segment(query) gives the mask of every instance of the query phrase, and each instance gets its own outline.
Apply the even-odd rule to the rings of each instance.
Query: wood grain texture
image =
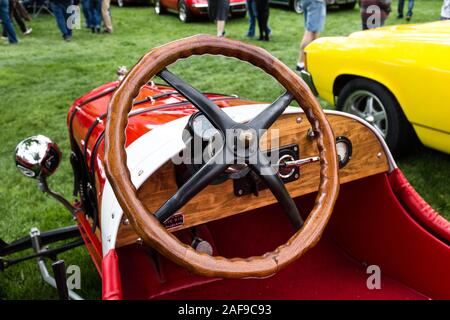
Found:
[[[172,232],[244,212],[275,203],[276,200],[268,189],[261,191],[259,196],[249,195],[241,197],[235,197],[233,189],[233,182],[229,180],[219,185],[210,185],[187,204],[180,211],[184,216],[184,224],[170,229]],[[336,136],[345,136],[350,139],[353,145],[353,155],[348,164],[340,170],[340,182],[345,183],[379,173],[388,171],[389,167],[388,162],[381,145],[373,132],[355,120],[339,115],[327,115]],[[151,213],[155,212],[164,201],[174,194],[177,189],[173,164],[169,161],[163,166],[147,181],[141,187],[138,192],[139,197]],[[300,145],[300,153],[301,159],[319,154],[315,143],[306,137],[310,125],[307,121],[297,124],[298,115],[283,115],[270,129],[278,129],[280,134],[280,145],[296,144]],[[301,175],[299,180],[286,184],[288,190],[293,198],[317,191],[319,182],[319,163],[305,165],[301,169]],[[130,225],[122,225],[119,230],[117,242],[118,247],[136,242],[138,236]],[[263,138],[261,145],[271,147],[269,142]]]
[[[293,71],[262,48],[234,40],[203,35],[181,39],[151,50],[140,60],[126,76],[115,92],[109,104],[105,138],[105,164],[106,174],[116,197],[130,223],[145,243],[176,263],[197,274],[205,276],[230,278],[263,277],[272,275],[291,263],[317,244],[331,216],[339,191],[339,177],[334,134],[321,107],[304,81]],[[126,136],[125,131],[128,121],[128,114],[132,106],[132,102],[139,92],[140,88],[167,66],[182,58],[205,54],[226,56],[245,61],[261,69],[273,77],[288,91],[303,108],[306,117],[318,135],[315,140],[320,158],[320,175],[318,193],[313,209],[301,229],[294,234],[288,241],[272,251],[257,257],[227,259],[223,257],[211,256],[198,252],[191,247],[182,243],[171,233],[166,230],[148,210],[138,196],[138,192],[132,183],[127,165],[127,157],[125,149]]]

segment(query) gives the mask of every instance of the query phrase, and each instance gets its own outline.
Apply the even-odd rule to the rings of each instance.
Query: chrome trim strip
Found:
[[[345,116],[352,119],[357,121],[368,127],[375,135],[380,142],[383,148],[388,160],[389,164],[389,173],[398,168],[398,167],[384,139],[378,131],[378,130],[363,119],[351,114],[340,111],[334,110],[325,110],[323,111],[327,114],[331,114],[336,115]]]
[[[299,73],[301,73],[301,77],[306,83],[311,90],[314,95],[317,96],[319,95],[317,90],[313,82],[312,76],[308,71],[304,70],[303,70]]]

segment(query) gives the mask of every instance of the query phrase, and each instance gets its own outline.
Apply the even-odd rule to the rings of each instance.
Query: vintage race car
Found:
[[[62,298],[79,299],[78,293],[67,289],[63,262],[56,255],[84,243],[101,278],[103,299],[450,299],[450,223],[437,213],[418,195],[397,166],[380,132],[364,120],[347,113],[322,109],[304,82],[290,69],[263,49],[234,40],[200,35],[173,42],[150,51],[121,80],[108,83],[77,99],[69,109],[67,119],[74,176],[74,202],[69,202],[48,187],[47,178],[57,169],[61,153],[56,144],[42,135],[27,138],[18,144],[15,156],[16,166],[25,176],[38,179],[40,189],[62,203],[77,221],[78,225],[42,233],[33,228],[29,236],[10,243],[0,242],[1,269],[28,259],[37,258],[44,279],[57,289]],[[271,104],[212,93],[201,93],[167,69],[178,60],[205,54],[233,57],[257,66],[277,80],[287,91]],[[8,258],[12,254],[30,248],[36,251],[31,256]],[[53,258],[54,278],[46,269],[44,261]],[[52,247],[56,241],[74,239],[58,247]],[[165,81],[165,85],[151,82],[157,76]],[[290,106],[295,99],[302,108]]]
[[[385,27],[367,31],[353,33],[347,37],[327,37],[316,40],[306,48],[307,68],[303,73],[303,77],[322,98],[335,105],[337,110],[348,112],[363,118],[374,126],[384,137],[393,152],[402,152],[409,148],[416,135],[423,144],[446,153],[450,153],[450,92],[447,87],[450,82],[450,20],[431,23]]]
[[[208,17],[208,0],[154,0],[155,6],[155,12],[159,15],[166,13],[167,11],[171,11],[177,13],[180,20],[181,21],[186,23],[192,21],[196,17]],[[230,5],[229,9],[230,13],[230,16],[239,18],[240,17],[245,17],[247,9],[245,0],[230,0]]]
[[[278,5],[287,6],[291,9],[300,14],[304,12],[302,7],[301,0],[269,0],[269,3],[272,4]],[[344,9],[348,9],[350,10],[355,8],[357,0],[326,0],[328,8],[329,7],[336,7]]]

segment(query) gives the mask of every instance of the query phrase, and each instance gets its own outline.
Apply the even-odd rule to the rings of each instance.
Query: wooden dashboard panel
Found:
[[[249,195],[238,197],[234,196],[233,183],[230,179],[221,184],[208,186],[180,210],[184,217],[184,224],[169,230],[174,231],[190,227],[275,203],[276,200],[268,189],[260,191],[259,196]],[[353,148],[352,158],[345,167],[339,170],[341,184],[390,170],[388,160],[380,143],[374,133],[359,122],[345,116],[328,114],[327,117],[333,129],[335,136],[345,136],[352,142]],[[318,155],[316,143],[306,137],[310,126],[304,114],[291,114],[280,117],[270,129],[279,129],[280,145],[298,144],[300,149],[300,158]],[[173,195],[177,189],[173,164],[169,161],[151,176],[139,189],[139,197],[145,204],[150,212],[155,212],[161,204]],[[300,179],[286,184],[288,190],[293,198],[317,191],[319,182],[319,163],[315,162],[301,167]],[[117,241],[117,247],[135,242],[138,238],[131,226],[122,223],[119,230]],[[267,145],[270,149],[270,142],[263,137],[261,145]],[[300,123],[296,122],[299,117],[303,119]]]

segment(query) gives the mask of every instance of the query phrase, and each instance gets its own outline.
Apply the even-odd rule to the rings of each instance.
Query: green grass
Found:
[[[123,8],[112,7],[112,12],[116,32],[112,35],[94,35],[86,30],[76,30],[71,44],[63,42],[51,16],[41,16],[31,22],[33,33],[27,37],[21,37],[19,46],[10,46],[0,42],[0,175],[0,236],[8,242],[27,233],[34,225],[43,230],[67,225],[73,222],[68,213],[60,206],[38,191],[35,181],[27,180],[18,173],[13,163],[13,153],[16,143],[23,138],[38,133],[46,134],[57,142],[65,153],[60,170],[50,180],[51,186],[69,197],[72,184],[72,175],[68,159],[69,151],[66,122],[67,109],[74,99],[94,88],[115,78],[115,71],[118,65],[131,66],[149,49],[175,39],[199,33],[215,34],[215,26],[209,22],[180,23],[175,15],[156,16],[152,7]],[[245,64],[220,58],[205,57],[189,59],[174,66],[173,70],[200,89],[226,93],[235,93],[250,98],[261,100],[272,100],[282,91],[271,79]],[[423,149],[408,157],[397,160],[400,166],[416,189],[434,208],[450,217],[450,193],[447,180],[450,176],[450,156],[427,149]],[[228,37],[262,45],[289,66],[294,66],[297,58],[299,41],[303,31],[303,17],[287,10],[277,8],[271,10],[270,23],[274,33],[269,44],[245,39],[247,19],[231,20],[226,27]],[[27,299],[57,298],[55,291],[43,282],[38,275],[35,262],[31,261],[0,273],[0,299]],[[101,285],[95,270],[85,250],[80,248],[61,256],[68,264],[78,264],[82,270],[82,295],[88,298],[100,298]],[[346,35],[361,28],[359,14],[356,9],[352,11],[332,12],[328,13],[325,36]],[[413,22],[424,22],[438,19],[442,1],[438,0],[417,1]],[[388,24],[398,23],[394,17],[390,17]]]

